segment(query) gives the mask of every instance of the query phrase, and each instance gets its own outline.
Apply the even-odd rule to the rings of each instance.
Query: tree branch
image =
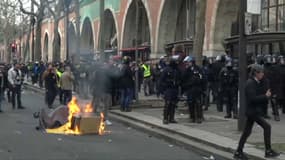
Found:
[[[21,0],[18,0],[19,4],[20,4],[20,8],[21,12],[23,12],[25,14],[30,15],[36,17],[37,17],[37,14],[32,12],[27,11],[23,8],[23,4]]]

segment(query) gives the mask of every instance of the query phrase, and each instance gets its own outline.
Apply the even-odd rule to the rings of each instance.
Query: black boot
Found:
[[[228,119],[232,117],[232,115],[230,114],[226,114],[228,115],[224,116],[224,118]]]
[[[265,153],[265,157],[268,158],[274,158],[280,156],[280,153],[278,153],[275,151],[271,149],[272,150],[267,150]]]
[[[165,109],[164,108],[163,115],[163,124],[168,124],[169,123],[169,119],[167,110]]]
[[[171,106],[170,111],[169,119],[169,123],[177,123],[177,120],[176,122],[174,116],[175,118],[175,106]]]
[[[243,152],[237,151],[235,152],[233,157],[235,158],[233,159],[240,160],[248,160],[248,158]]]

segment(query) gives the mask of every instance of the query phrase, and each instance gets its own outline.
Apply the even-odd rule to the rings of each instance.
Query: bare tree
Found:
[[[16,23],[16,17],[18,14],[19,13],[17,9],[16,10],[16,5],[17,5],[16,1],[10,0],[4,0],[0,1],[0,33],[2,36],[1,43],[3,43],[5,48],[4,52],[5,58],[5,60],[3,61],[9,62],[11,61],[11,57],[12,55],[8,52],[12,50],[11,49],[10,45],[16,36],[17,32],[17,31],[19,27]]]
[[[194,39],[194,46],[193,51],[196,58],[197,64],[201,65],[202,64],[203,48],[204,43],[205,29],[205,20],[207,4],[207,0],[196,0],[197,7],[196,18],[196,27]]]
[[[56,61],[60,61],[60,38],[58,30],[59,22],[62,17],[62,15],[61,14],[64,9],[64,1],[62,0],[57,0],[59,1],[55,2],[55,5],[49,5],[47,6],[49,11],[51,14],[54,20],[54,32],[53,49],[53,60]]]
[[[55,3],[55,0],[30,0],[28,1],[37,7],[37,10],[35,11],[29,11],[24,8],[22,0],[18,0],[18,2],[20,5],[20,9],[23,13],[31,16],[35,18],[36,20],[36,32],[35,47],[35,51],[34,60],[39,61],[41,58],[41,38],[41,29],[42,21],[44,20],[45,16],[45,12],[44,12],[48,5],[49,6],[51,5],[49,4]]]

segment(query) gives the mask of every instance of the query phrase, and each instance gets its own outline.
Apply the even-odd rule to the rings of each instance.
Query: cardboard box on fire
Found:
[[[73,116],[71,122],[71,129],[75,129],[77,127],[79,129],[80,133],[85,134],[98,134],[99,132],[100,125],[101,119],[101,117],[96,115],[97,114],[91,113],[81,113]]]

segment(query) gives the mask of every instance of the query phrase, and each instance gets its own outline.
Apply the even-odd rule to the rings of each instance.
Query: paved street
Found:
[[[11,106],[5,102],[4,113],[0,115],[1,130],[0,133],[0,159],[7,160],[39,160],[71,160],[75,159],[86,160],[90,159],[107,160],[115,159],[130,160],[140,160],[145,159],[154,160],[174,160],[190,160],[188,159],[199,160],[204,158],[202,156],[172,145],[162,140],[153,137],[147,134],[141,133],[131,128],[115,122],[112,126],[107,128],[109,132],[103,136],[92,135],[86,136],[71,136],[46,134],[35,130],[36,123],[38,122],[32,118],[32,113],[44,105],[42,96],[36,94],[31,92],[26,91],[23,95],[23,104],[28,108],[25,110],[18,110],[12,111]]]

